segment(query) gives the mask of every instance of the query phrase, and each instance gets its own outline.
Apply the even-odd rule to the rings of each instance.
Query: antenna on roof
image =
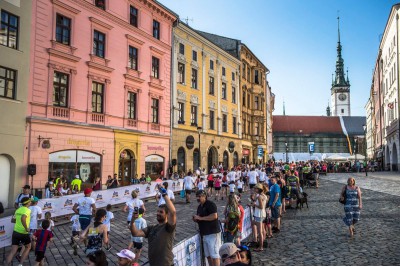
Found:
[[[194,21],[193,18],[189,19],[189,17],[187,17],[183,19],[187,25],[189,25],[189,21],[193,22]]]

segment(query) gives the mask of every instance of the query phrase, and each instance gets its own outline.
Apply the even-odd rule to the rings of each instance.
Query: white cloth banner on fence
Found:
[[[143,200],[155,197],[157,191],[156,187],[157,183],[152,181],[151,184],[139,184],[122,187],[111,189],[96,191],[92,191],[91,197],[95,199],[95,204],[97,208],[105,207],[109,204],[113,205],[125,203],[131,198],[131,192],[134,190],[139,192],[138,197]],[[38,205],[43,209],[43,213],[50,212],[52,217],[74,214],[72,208],[79,198],[83,196],[82,192],[81,194],[77,194],[65,196],[39,200]],[[11,245],[11,240],[14,224],[11,224],[11,216],[0,219],[0,248]],[[180,192],[183,179],[175,181],[167,180],[169,185],[168,188],[175,192]]]

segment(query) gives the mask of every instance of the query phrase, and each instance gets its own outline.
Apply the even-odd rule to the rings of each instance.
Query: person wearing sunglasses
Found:
[[[241,254],[241,250],[233,243],[225,243],[220,247],[219,251],[220,259],[221,257],[222,266],[248,266],[248,264],[242,262]]]

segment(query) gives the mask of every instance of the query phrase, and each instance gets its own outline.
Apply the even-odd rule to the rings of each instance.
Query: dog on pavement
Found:
[[[297,199],[297,203],[296,208],[298,208],[302,209],[304,204],[306,204],[306,205],[308,209],[308,202],[307,200],[308,194],[304,192],[301,194],[300,195],[301,197]]]

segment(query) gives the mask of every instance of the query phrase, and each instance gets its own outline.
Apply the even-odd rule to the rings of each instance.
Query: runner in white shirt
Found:
[[[248,173],[249,179],[249,184],[251,190],[258,182],[258,175],[256,171],[255,171],[253,167],[252,170]]]
[[[264,169],[261,169],[260,173],[259,174],[259,182],[261,183],[265,183],[265,177],[266,175]]]
[[[193,181],[192,173],[190,172],[188,172],[187,176],[184,177],[183,184],[186,196],[186,203],[190,203],[190,196],[192,192],[194,180]]]
[[[197,186],[198,190],[205,190],[206,186],[205,182],[205,178],[203,177],[202,177],[201,176],[200,181]]]
[[[231,171],[227,174],[228,182],[228,183],[235,182],[236,178],[236,171],[235,173],[234,168],[231,168]]]
[[[130,224],[133,212],[135,207],[139,208],[143,208],[144,212],[145,210],[144,202],[140,199],[138,197],[137,192],[133,190],[131,193],[132,199],[126,202],[126,204],[123,209],[123,212],[127,212],[128,211],[127,221],[128,225]]]
[[[172,190],[168,189],[168,182],[164,182],[163,185],[164,187],[167,191],[168,196],[173,203],[175,199],[175,198],[174,194]],[[165,204],[166,204],[165,200],[164,199],[159,193],[160,192],[157,192],[158,200],[158,206]]]
[[[80,215],[79,220],[81,227],[82,230],[85,230],[89,225],[91,221],[93,213],[94,215],[96,211],[95,201],[94,199],[90,197],[93,190],[90,188],[86,188],[84,191],[84,197],[82,197],[78,199],[77,203],[74,204],[73,209],[75,213]]]
[[[244,184],[243,179],[241,176],[240,179],[236,181],[236,183],[238,191],[240,194],[243,193],[243,186]]]

